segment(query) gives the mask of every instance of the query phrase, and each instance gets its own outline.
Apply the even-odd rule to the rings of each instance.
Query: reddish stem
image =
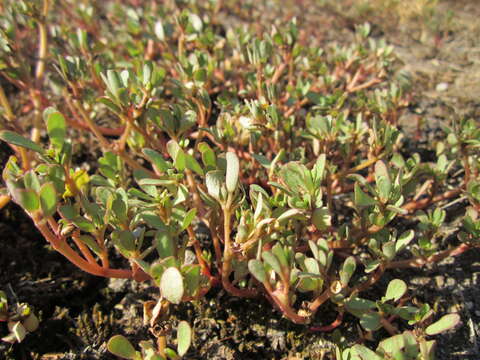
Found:
[[[336,318],[331,324],[324,326],[318,326],[310,327],[309,329],[310,331],[319,332],[328,332],[332,331],[336,328],[342,324],[344,313],[343,311],[339,311],[339,312]]]

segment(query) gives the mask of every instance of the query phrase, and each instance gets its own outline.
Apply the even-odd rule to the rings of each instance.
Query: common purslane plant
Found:
[[[336,359],[416,358],[433,359],[433,341],[427,337],[452,328],[460,321],[457,314],[446,315],[432,325],[433,312],[427,304],[414,306],[408,302],[408,285],[398,278],[389,283],[384,296],[373,301],[360,297],[391,269],[422,266],[459,254],[477,245],[480,232],[479,131],[472,121],[457,121],[436,144],[437,162],[423,162],[421,156],[404,151],[405,136],[397,126],[399,116],[409,100],[401,81],[392,77],[395,60],[392,47],[369,37],[369,25],[359,26],[355,44],[322,47],[299,40],[299,24],[277,22],[260,36],[247,27],[231,27],[219,21],[219,7],[213,2],[194,4],[146,5],[141,8],[106,1],[104,5],[76,5],[72,23],[48,26],[46,39],[42,34],[52,13],[67,11],[69,1],[54,6],[45,0],[43,8],[34,3],[19,1],[6,6],[2,20],[0,69],[3,78],[14,84],[33,108],[33,120],[13,111],[6,96],[2,96],[4,123],[0,136],[15,152],[2,171],[8,193],[29,215],[47,242],[76,266],[93,275],[153,282],[160,290],[152,327],[168,313],[168,305],[202,298],[213,286],[221,286],[233,296],[251,298],[265,296],[286,319],[326,332],[340,326],[345,312],[357,317],[364,335],[383,328],[392,336],[380,342],[375,352],[360,344],[350,348],[338,345]],[[470,202],[455,246],[447,247],[441,230],[451,201]],[[40,46],[50,50],[39,53],[35,78],[24,65],[29,63],[17,41],[37,26],[40,30]],[[140,353],[118,336],[110,342],[110,351],[128,351],[127,359],[169,357],[164,339],[156,350],[144,343]],[[90,135],[82,140],[101,156],[82,165],[74,155],[80,148],[80,140],[69,127]],[[321,324],[321,311],[328,301],[339,313],[333,324]],[[95,11],[105,12],[108,20],[98,25],[94,19]],[[199,236],[200,231],[207,232],[210,243]],[[162,340],[167,332],[161,331],[155,335]]]

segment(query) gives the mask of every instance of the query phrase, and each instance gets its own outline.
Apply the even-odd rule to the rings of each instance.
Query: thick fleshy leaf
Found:
[[[65,141],[66,133],[66,122],[64,116],[53,107],[49,107],[44,110],[43,117],[45,121],[50,141],[55,148],[61,149]]]
[[[162,172],[166,172],[170,167],[161,154],[154,150],[147,148],[146,148],[142,150],[143,154],[147,157],[158,170]]]
[[[56,212],[57,204],[57,195],[54,184],[50,182],[51,183],[46,183],[42,185],[39,193],[42,212],[47,217],[52,215]]]
[[[391,188],[391,182],[388,170],[384,162],[382,161],[377,161],[375,165],[375,179],[378,192],[380,197],[384,202],[388,200],[390,194]]]
[[[114,355],[126,359],[136,359],[136,351],[132,345],[124,336],[120,335],[113,336],[108,342],[107,347],[108,351]]]
[[[160,258],[165,258],[170,256],[174,256],[175,252],[175,250],[172,237],[171,236],[168,232],[162,231],[157,231],[155,239],[156,243],[157,252],[159,253]]]
[[[185,216],[182,221],[181,225],[181,229],[184,230],[188,227],[195,218],[196,214],[196,210],[197,209],[193,208],[185,214]]]
[[[318,230],[324,230],[331,226],[331,215],[328,209],[329,208],[316,208],[312,213],[311,220],[312,222]]]
[[[201,269],[199,265],[195,264],[190,264],[182,267],[182,272],[184,276],[184,280],[185,284],[186,292],[188,296],[194,296],[198,292],[201,278]]]
[[[201,176],[205,175],[204,174],[204,172],[202,168],[196,159],[191,155],[187,153],[185,153],[185,166],[190,170]]]
[[[248,268],[250,272],[259,282],[264,283],[267,279],[267,277],[264,266],[262,262],[258,260],[253,259],[248,262]]]
[[[354,199],[355,205],[359,206],[360,207],[364,207],[371,206],[376,204],[376,201],[369,195],[364,192],[361,188],[358,183],[355,183],[354,190]]]
[[[93,251],[96,255],[100,256],[102,253],[102,251],[96,240],[91,236],[89,235],[81,235],[80,237],[80,241],[81,241],[86,245],[87,245],[89,249]]]
[[[113,239],[116,246],[117,245],[120,249],[128,252],[132,252],[136,250],[136,248],[135,237],[131,231],[127,230],[123,230],[121,231],[117,231],[112,234],[112,241]],[[117,235],[113,236],[115,234]]]
[[[361,298],[355,297],[349,298],[345,303],[346,308],[350,311],[367,311],[375,308],[377,304],[373,301]]]
[[[276,243],[272,248],[272,252],[278,260],[283,269],[284,268],[288,267],[288,262],[286,254],[284,249],[280,243]]]
[[[352,350],[352,360],[382,360],[384,359],[373,351],[369,349],[365,346],[357,344],[357,345],[353,346]],[[345,357],[348,359],[350,356]],[[356,356],[355,359],[353,356]]]
[[[275,255],[270,252],[266,251],[265,250],[262,254],[262,257],[265,262],[278,274],[282,274],[282,269],[280,263],[276,257]]]
[[[232,193],[236,190],[238,182],[239,176],[239,160],[236,154],[232,152],[227,152],[226,155],[227,166],[226,171],[226,187],[228,192]]]
[[[186,158],[185,154],[183,150],[176,141],[172,140],[170,140],[167,144],[167,150],[174,163],[175,168],[179,171],[183,171],[185,169],[186,165]]]
[[[179,356],[181,356],[185,355],[189,348],[191,344],[192,338],[192,330],[189,324],[185,321],[181,321],[178,325],[177,332],[177,339],[178,343],[177,350]]]
[[[216,167],[216,158],[215,153],[206,142],[200,142],[198,146],[198,150],[201,152],[202,156],[202,161],[204,165],[209,167],[214,168]]]
[[[305,217],[305,211],[300,209],[289,209],[283,213],[277,218],[277,222],[281,223],[282,222],[286,221],[293,218],[300,219],[304,219]],[[259,212],[262,208],[258,206],[259,203],[263,204],[263,197],[261,193],[259,196],[259,200],[260,200],[257,204],[257,208],[259,208]]]
[[[12,328],[11,331],[14,335],[16,339],[19,343],[23,341],[26,336],[27,332],[25,328],[20,321],[19,321],[15,323]]]
[[[221,171],[217,170],[213,171],[211,171],[206,174],[206,178],[205,179],[208,192],[209,195],[218,200],[220,199],[221,187],[225,179]]]
[[[169,267],[163,272],[160,283],[160,290],[163,297],[172,303],[177,304],[181,302],[184,292],[184,286],[182,274],[180,272],[176,267]]]
[[[34,190],[30,189],[20,189],[16,191],[15,199],[19,199],[18,200],[20,204],[26,211],[31,212],[35,211],[40,209],[40,200],[38,195]]]
[[[340,272],[340,280],[343,286],[346,286],[350,280],[351,276],[352,276],[356,269],[356,262],[354,257],[350,255],[345,261]]]
[[[460,316],[455,313],[451,313],[453,314],[448,314],[444,316],[439,320],[426,328],[425,333],[428,335],[435,335],[451,329],[458,325],[460,322]]]
[[[395,280],[390,281],[386,291],[385,300],[392,300],[397,301],[404,295],[407,290],[407,286],[405,282],[403,280],[397,279],[393,279]]]
[[[396,335],[386,339],[382,340],[379,344],[378,348],[383,350],[384,353],[387,354],[394,359],[396,359],[394,356],[401,353],[401,357],[396,357],[399,359],[417,359],[420,352],[416,337],[413,333],[409,331],[405,331],[404,333]]]
[[[395,252],[397,253],[402,250],[413,240],[414,236],[414,231],[412,230],[408,230],[400,235],[397,240],[395,244]]]
[[[28,316],[22,323],[24,327],[27,331],[32,332],[38,329],[40,323],[38,318],[32,311]]]
[[[379,329],[381,325],[380,321],[381,319],[379,313],[375,312],[364,313],[360,318],[360,323],[363,328],[368,331],[374,331]]]

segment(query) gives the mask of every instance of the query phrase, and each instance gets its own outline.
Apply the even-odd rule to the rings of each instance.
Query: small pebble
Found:
[[[467,301],[465,304],[466,308],[469,310],[473,309],[474,305],[473,302]]]
[[[447,286],[454,286],[456,282],[454,278],[448,278],[446,282]]]
[[[437,275],[439,276],[435,276],[435,282],[438,288],[442,288],[444,286],[445,282],[444,277],[441,275]]]
[[[436,91],[441,92],[443,92],[447,90],[449,86],[448,83],[443,82],[436,84]]]
[[[128,280],[129,279],[123,279],[111,278],[113,279],[109,279],[108,288],[114,292],[120,292],[125,291]]]

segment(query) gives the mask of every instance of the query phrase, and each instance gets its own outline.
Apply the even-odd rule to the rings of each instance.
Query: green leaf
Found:
[[[455,313],[451,313],[453,314],[448,314],[444,316],[439,320],[426,328],[425,333],[428,335],[435,335],[451,329],[458,325],[460,322],[460,316]]]
[[[27,171],[23,179],[24,180],[24,184],[26,189],[31,189],[37,192],[40,191],[40,183],[39,178],[35,172],[33,171]]]
[[[376,307],[376,303],[370,300],[365,299],[356,297],[349,298],[345,303],[346,308],[350,311],[365,311],[373,309]]]
[[[209,167],[216,168],[216,158],[215,153],[206,142],[202,142],[198,144],[198,150],[201,152],[202,156],[202,160],[205,166]]]
[[[354,199],[355,205],[359,206],[360,207],[366,207],[374,205],[376,205],[376,201],[370,196],[363,191],[358,183],[355,183],[354,188]]]
[[[300,194],[303,192],[307,191],[308,187],[306,183],[306,178],[309,172],[305,165],[295,162],[289,162],[280,169],[280,177],[290,190],[296,194]]]
[[[178,325],[177,332],[177,340],[178,344],[177,349],[178,355],[181,356],[185,355],[189,348],[191,344],[192,336],[192,330],[189,324],[185,321],[181,321]]]
[[[102,77],[107,86],[109,91],[116,97],[118,98],[118,94],[119,90],[121,87],[121,82],[117,72],[115,70],[109,69],[107,72],[106,77]]]
[[[232,193],[236,190],[239,178],[239,160],[236,154],[232,152],[227,152],[226,155],[227,166],[226,171],[226,187],[228,192]]]
[[[395,252],[397,253],[402,250],[413,240],[414,236],[415,235],[413,230],[408,230],[400,235],[395,244]]]
[[[346,286],[350,280],[351,276],[352,276],[356,269],[356,262],[354,257],[352,256],[351,256],[347,258],[343,264],[342,269],[340,272],[340,280],[343,286]]]
[[[78,214],[75,208],[71,205],[62,205],[59,210],[63,217],[64,217],[68,220],[73,220],[76,216],[77,218]]]
[[[271,250],[272,252],[278,260],[282,268],[286,268],[289,266],[286,254],[284,249],[280,243],[276,243],[272,248]]]
[[[136,247],[135,238],[131,231],[127,230],[124,230],[120,231],[115,231],[112,235],[112,239],[114,239],[116,245],[120,248],[125,251],[132,252],[136,250]]]
[[[57,195],[54,184],[51,182],[42,185],[39,194],[40,202],[42,211],[44,216],[47,217],[52,215],[56,212],[57,204]]]
[[[43,113],[43,117],[47,127],[47,131],[51,142],[54,147],[58,149],[61,149],[65,141],[66,133],[66,122],[64,116],[53,107],[47,107]]]
[[[315,275],[320,275],[320,268],[319,263],[316,259],[308,257],[306,259],[305,257],[304,264],[305,268],[307,271],[308,272]]]
[[[404,333],[393,336],[389,338],[383,340],[379,343],[378,348],[386,354],[396,360],[397,359],[401,360],[405,359],[418,359],[419,352],[419,348],[416,337],[413,333],[409,331],[405,331]]]
[[[391,281],[390,282],[387,288],[385,298],[386,301],[391,300],[397,301],[405,294],[407,290],[407,286],[405,282],[399,279],[395,279]]]
[[[366,313],[360,316],[360,323],[363,328],[368,331],[373,331],[378,330],[381,326],[380,319],[381,319],[380,315],[376,312],[369,312],[371,313]]]
[[[160,41],[164,41],[165,39],[165,34],[164,27],[161,20],[159,20],[155,23],[154,28],[154,32],[157,37]]]
[[[162,172],[166,172],[170,167],[166,161],[164,159],[161,154],[154,150],[148,148],[144,148],[142,151],[143,153],[148,159],[158,170]]]
[[[174,163],[175,168],[179,171],[183,171],[185,169],[186,165],[186,159],[185,154],[183,150],[176,141],[172,140],[170,140],[167,144],[167,150]]]
[[[206,69],[202,68],[197,70],[196,70],[193,75],[193,77],[195,81],[203,83],[204,82],[207,80],[207,73]]]
[[[384,243],[382,247],[382,251],[384,256],[389,260],[392,261],[395,256],[396,252],[395,251],[395,245],[396,245],[394,241],[389,241],[385,243]]]
[[[18,199],[20,206],[21,206],[28,212],[33,212],[39,210],[40,206],[40,200],[38,195],[34,190],[30,189],[20,189],[16,191],[16,194],[18,194]]]
[[[164,258],[175,255],[175,249],[172,237],[171,236],[168,232],[162,231],[157,231],[155,238],[156,245],[157,251],[160,257],[160,258]]]
[[[253,158],[259,162],[260,164],[261,165],[267,169],[269,169],[271,165],[271,161],[263,155],[259,154],[252,154]]]
[[[195,296],[195,295],[199,289],[201,273],[201,269],[199,265],[193,264],[182,267],[182,272],[184,276],[185,281],[185,285],[186,291],[188,296]]]
[[[37,144],[28,139],[21,136],[14,132],[5,130],[4,131],[0,131],[0,139],[8,143],[26,148],[39,153],[42,154],[44,153],[44,149]]]
[[[317,183],[317,185],[320,185],[321,180],[324,178],[324,174],[326,161],[326,154],[321,154],[317,159],[317,160],[312,170],[312,174],[314,177],[314,179]]]
[[[120,107],[118,106],[112,101],[107,97],[102,97],[98,99],[98,101],[108,107],[113,113],[117,114],[121,114],[122,111]]]
[[[262,253],[262,257],[265,262],[278,274],[281,275],[282,273],[282,269],[280,263],[276,257],[276,256],[271,253],[272,252],[265,251],[263,252]]]
[[[181,230],[185,230],[191,223],[195,217],[196,215],[196,210],[195,208],[191,208],[186,214],[183,220],[182,219]]]
[[[25,328],[20,321],[17,321],[13,326],[11,331],[14,335],[17,342],[22,342],[26,336],[27,332]]]
[[[375,167],[375,180],[379,195],[383,202],[385,202],[389,199],[391,188],[391,182],[388,170],[384,162],[380,160],[376,162]]]
[[[81,235],[80,237],[80,241],[82,241],[85,245],[89,246],[87,247],[92,250],[96,255],[100,256],[102,255],[102,251],[100,247],[93,237],[89,235]]]
[[[313,212],[311,218],[312,223],[313,223],[318,230],[324,230],[331,226],[331,216],[329,211],[328,208],[322,207],[324,208],[316,208]]]
[[[30,313],[26,319],[24,319],[22,323],[25,328],[28,332],[32,332],[38,329],[40,323],[38,317],[32,312],[30,312]]]
[[[108,341],[107,346],[108,351],[114,355],[126,359],[130,359],[135,360],[137,354],[133,346],[124,336],[120,335],[115,335]]]
[[[362,345],[357,344],[353,346],[351,355],[353,355],[357,357],[352,357],[351,360],[384,360],[384,359],[373,351]],[[349,357],[345,358],[349,360]]]
[[[148,86],[151,80],[153,69],[153,65],[151,61],[148,61],[144,64],[142,74],[143,77],[142,82],[144,86]]]
[[[214,170],[207,173],[205,179],[208,192],[208,194],[217,200],[220,200],[221,188],[223,183],[225,179],[222,171],[218,170]]]
[[[201,32],[203,27],[203,25],[202,21],[199,16],[193,13],[190,13],[189,16],[189,21],[193,28],[196,32]]]
[[[189,169],[193,171],[199,175],[202,176],[204,175],[204,172],[202,168],[195,158],[191,155],[187,153],[185,153],[185,166]]]
[[[253,259],[248,262],[248,268],[250,272],[258,281],[262,283],[266,282],[267,278],[267,277],[263,263],[261,261],[254,259]]]
[[[162,296],[172,303],[177,304],[181,302],[184,292],[184,286],[182,274],[180,272],[176,267],[169,267],[163,272],[160,283],[160,289]]]
[[[278,223],[281,223],[288,220],[293,218],[300,219],[305,219],[305,211],[304,211],[300,209],[290,209],[284,212],[276,219]],[[263,195],[259,194],[259,199],[263,200]]]

